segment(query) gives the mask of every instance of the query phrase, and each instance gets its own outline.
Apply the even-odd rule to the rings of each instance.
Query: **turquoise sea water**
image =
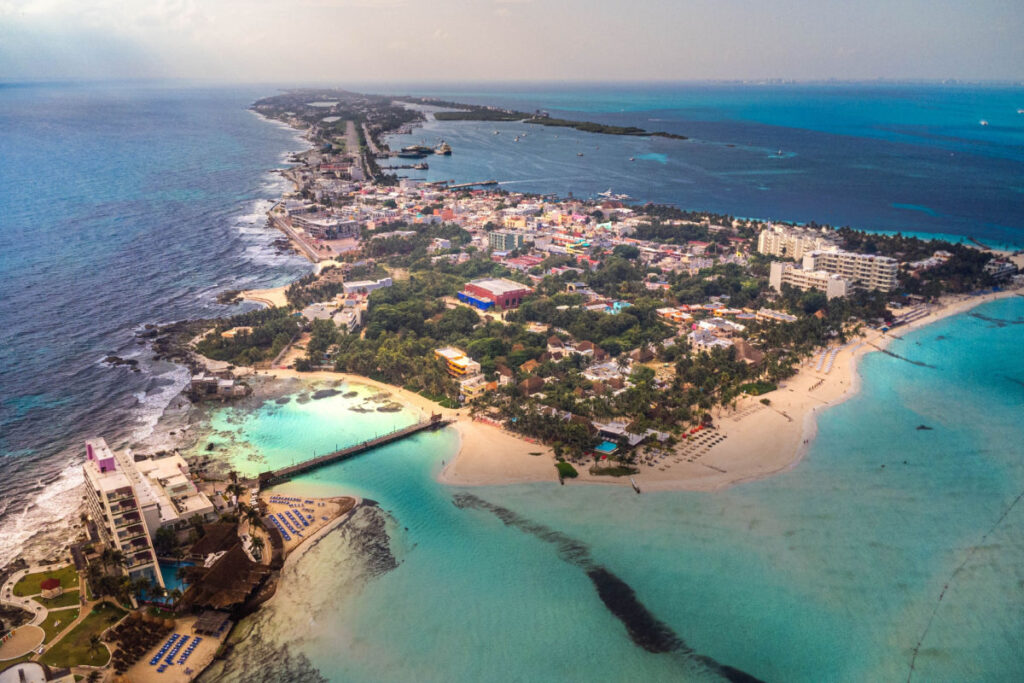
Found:
[[[380,510],[362,510],[350,523],[325,537],[285,574],[278,601],[241,626],[244,638],[225,668],[211,671],[210,680],[291,680],[314,669],[329,680],[710,680],[743,672],[765,681],[907,681],[916,647],[914,681],[1017,681],[1024,671],[1024,505],[1013,505],[1024,490],[1024,356],[1024,298],[997,301],[894,340],[892,351],[923,366],[875,352],[861,362],[862,392],[820,416],[818,436],[805,460],[790,472],[716,493],[668,492],[635,495],[629,488],[540,484],[462,489],[439,485],[434,476],[458,446],[452,433],[425,434],[283,485],[282,490],[321,495],[354,493],[380,502]],[[637,644],[599,595],[593,572],[608,571],[631,588],[640,604],[678,640],[670,652],[650,652]],[[362,424],[341,396],[325,403],[288,404],[289,425],[303,434],[301,446],[326,448]],[[257,449],[280,453],[270,431],[238,416],[220,423]]]

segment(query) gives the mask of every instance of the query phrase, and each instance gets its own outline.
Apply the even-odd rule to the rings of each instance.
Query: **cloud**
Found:
[[[1024,78],[1024,49],[1016,37],[1024,34],[1024,13],[1013,11],[1004,0],[976,0],[969,6],[943,5],[929,12],[929,0],[861,0],[855,6],[811,5],[810,0],[777,0],[773,4],[728,0],[659,0],[547,2],[528,0],[99,0],[0,0],[0,73],[6,78],[45,77],[178,77],[284,81],[510,79],[639,79],[889,77]]]

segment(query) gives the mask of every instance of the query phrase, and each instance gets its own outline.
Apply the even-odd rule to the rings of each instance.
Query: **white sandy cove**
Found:
[[[714,490],[778,473],[794,466],[808,449],[816,433],[816,414],[852,396],[858,390],[857,360],[865,354],[885,347],[890,339],[883,333],[873,330],[844,347],[835,357],[830,373],[816,370],[816,360],[802,366],[797,374],[780,385],[779,389],[767,395],[771,405],[761,405],[759,396],[740,399],[736,409],[716,409],[712,412],[716,429],[685,443],[652,464],[642,464],[635,479],[642,490]],[[461,441],[456,457],[444,465],[437,479],[442,483],[457,486],[496,485],[557,480],[552,449],[490,424],[472,420],[468,410],[448,410],[413,392],[357,375],[331,372],[302,372],[274,368],[258,374],[311,381],[344,381],[371,386],[390,393],[396,400],[418,409],[422,418],[436,412],[453,419]],[[976,297],[948,297],[922,318],[897,330],[899,334],[968,310],[984,302],[1018,294],[1012,290]],[[585,466],[577,466],[580,476],[566,484],[593,483],[629,486],[628,478],[592,476]]]
[[[717,429],[702,440],[706,443],[716,436],[714,446],[678,446],[681,455],[670,455],[653,465],[642,465],[635,479],[642,490],[717,490],[745,481],[763,478],[795,466],[807,451],[816,433],[816,417],[819,412],[854,395],[860,386],[855,363],[865,354],[885,347],[890,340],[884,333],[873,330],[846,346],[835,358],[830,372],[816,371],[816,362],[802,366],[797,374],[768,395],[770,406],[764,406],[756,396],[742,399],[735,410],[717,410],[713,412]],[[457,458],[443,468],[438,481],[452,485],[496,485],[532,481],[556,481],[551,450],[538,444],[530,443],[499,428],[463,417],[457,425],[462,439]],[[899,334],[968,310],[984,302],[1017,294],[1011,291],[977,297],[947,298],[926,316],[897,330]],[[594,477],[579,466],[580,478],[567,481],[567,485],[576,485],[580,482],[629,485],[628,478]],[[529,455],[540,450],[542,456]]]

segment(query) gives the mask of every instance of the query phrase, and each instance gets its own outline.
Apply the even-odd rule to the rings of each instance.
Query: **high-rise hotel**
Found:
[[[164,586],[153,544],[157,531],[161,528],[182,529],[194,516],[206,522],[216,516],[215,508],[207,496],[199,491],[190,478],[187,462],[179,455],[136,462],[130,450],[113,452],[102,437],[86,441],[87,459],[83,467],[87,488],[86,496],[89,513],[103,542],[123,553],[126,572],[133,579],[144,578],[160,586]]]

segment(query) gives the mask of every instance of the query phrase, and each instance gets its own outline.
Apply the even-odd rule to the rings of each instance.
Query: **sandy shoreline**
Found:
[[[775,391],[765,396],[772,402],[767,406],[760,403],[760,398],[748,397],[739,401],[735,410],[714,409],[713,415],[717,429],[705,436],[699,433],[693,443],[683,445],[651,465],[644,464],[635,478],[642,490],[717,490],[770,476],[794,468],[807,453],[817,433],[817,414],[856,395],[861,385],[856,363],[867,353],[885,349],[894,335],[872,330],[842,347],[835,355],[828,373],[827,356],[821,370],[817,370],[818,353]],[[459,454],[440,471],[438,482],[455,486],[495,485],[556,480],[551,450],[494,426],[460,417],[457,426],[460,436]],[[921,318],[896,329],[897,336],[969,310],[985,302],[1016,295],[1017,291],[1006,291],[982,296],[946,298]],[[598,483],[630,486],[628,478],[593,476],[583,467],[578,467],[580,478],[565,482],[569,485]],[[530,456],[530,452],[543,452],[542,456]]]
[[[796,375],[765,396],[771,404],[763,405],[759,396],[739,399],[735,409],[714,408],[712,414],[716,429],[707,430],[681,442],[674,450],[658,453],[641,452],[640,472],[634,477],[642,490],[717,490],[780,473],[796,466],[808,451],[817,433],[817,414],[856,395],[861,385],[856,365],[865,354],[886,349],[892,338],[997,299],[1018,295],[1017,289],[979,296],[946,297],[920,318],[887,334],[873,329],[820,359],[821,351],[802,365]],[[368,386],[386,393],[396,401],[414,409],[421,420],[438,413],[452,420],[459,437],[458,451],[452,460],[446,458],[436,480],[450,486],[501,485],[557,481],[552,449],[482,420],[475,420],[465,408],[458,410],[446,409],[415,392],[358,375],[325,371],[303,372],[287,369],[256,370],[237,368],[239,376],[318,383],[347,383]],[[580,476],[565,485],[596,484],[630,486],[629,478],[590,475],[590,461],[577,467]]]

